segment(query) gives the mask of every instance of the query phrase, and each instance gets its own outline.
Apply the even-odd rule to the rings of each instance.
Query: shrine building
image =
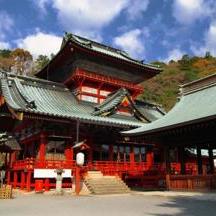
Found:
[[[46,190],[55,187],[55,179],[35,177],[35,171],[39,169],[70,169],[73,173],[75,166],[75,153],[82,151],[85,155],[85,172],[92,170],[101,171],[103,175],[118,175],[124,180],[130,177],[136,178],[145,171],[149,170],[152,164],[154,145],[147,143],[132,142],[120,134],[120,131],[134,129],[162,117],[165,113],[160,106],[138,100],[137,96],[144,90],[140,83],[153,77],[163,71],[158,67],[133,59],[126,52],[71,34],[66,33],[63,39],[61,48],[54,58],[40,71],[33,77],[15,75],[11,73],[1,72],[0,77],[0,105],[1,121],[0,130],[4,139],[12,136],[18,144],[18,149],[12,147],[6,150],[2,146],[1,151],[7,152],[5,162],[7,170],[7,183],[19,188],[30,190],[34,189],[39,180]],[[63,187],[72,187],[72,178],[63,178]]]
[[[9,72],[0,71],[0,152],[4,152],[5,157],[6,183],[18,188],[26,190],[47,191],[56,187],[56,179],[52,177],[57,170],[63,170],[63,188],[71,188],[73,184],[77,166],[75,161],[77,153],[82,152],[85,156],[85,162],[80,171],[81,178],[92,193],[115,193],[127,191],[127,186],[145,189],[191,189],[215,188],[215,177],[214,155],[215,143],[214,133],[215,129],[215,75],[182,86],[181,99],[173,109],[166,114],[160,105],[139,100],[138,96],[145,90],[145,81],[162,72],[161,68],[132,58],[124,51],[66,32],[59,51],[49,63],[33,77],[15,75]],[[116,179],[116,184],[111,189],[107,186],[106,190],[99,185],[94,188],[98,183],[92,183],[95,175],[102,177],[107,176],[111,177],[109,184]],[[205,150],[209,153],[202,156],[201,149]],[[103,187],[108,181],[108,177],[103,180]],[[121,184],[122,188],[117,189]]]

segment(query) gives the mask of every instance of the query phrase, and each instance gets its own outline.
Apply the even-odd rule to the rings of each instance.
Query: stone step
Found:
[[[118,187],[129,188],[125,185],[121,184],[96,184],[85,182],[87,186],[94,188],[93,187],[95,188],[98,187]]]
[[[130,193],[130,189],[128,187],[119,177],[113,176],[103,176],[101,172],[95,171],[91,171],[90,173],[89,171],[84,181],[85,183],[85,184],[91,193],[96,194],[113,194]]]
[[[117,194],[130,193],[130,191],[128,190],[95,190],[91,192],[94,194]]]
[[[111,182],[103,183],[105,182],[98,183],[85,181],[86,184],[98,186],[96,185],[102,185],[100,186],[107,185],[111,185],[109,186],[115,185],[120,186],[124,186],[125,184],[117,182],[115,183],[109,183]]]
[[[112,187],[99,187],[95,188],[89,187],[90,190],[97,191],[130,191],[130,189],[126,188]]]
[[[124,185],[115,184],[117,185],[113,184],[90,184],[85,182],[87,186],[91,187],[92,188],[127,188],[128,190],[128,186]]]
[[[124,184],[124,182],[113,179],[108,180],[104,179],[100,178],[102,179],[84,179],[87,181],[91,183],[91,182],[94,183],[99,183],[97,184],[102,183],[109,183],[107,182],[114,183],[119,183]]]
[[[103,176],[103,174],[99,171],[89,171],[87,174],[87,178],[95,178],[93,179],[98,178],[102,178]]]
[[[104,177],[99,178],[95,178],[91,177],[90,179],[90,177],[86,177],[85,179],[91,181],[98,181],[96,182],[105,181],[103,182],[107,181],[105,182],[115,181],[113,182],[119,181],[124,182],[122,180],[114,178],[102,178]]]

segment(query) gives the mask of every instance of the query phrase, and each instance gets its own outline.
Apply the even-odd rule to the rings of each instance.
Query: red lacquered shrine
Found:
[[[139,179],[140,175],[147,174],[152,170],[153,162],[153,150],[157,152],[157,158],[160,152],[155,145],[131,139],[121,136],[120,131],[137,128],[160,118],[165,114],[160,106],[137,100],[137,96],[144,91],[140,83],[155,76],[161,72],[160,68],[131,58],[126,52],[71,34],[66,34],[63,40],[60,51],[41,71],[36,74],[37,77],[17,76],[10,73],[1,72],[0,87],[0,107],[1,131],[13,136],[20,145],[19,149],[11,147],[6,155],[7,183],[16,187],[30,191],[36,187],[42,187],[47,190],[55,186],[55,179],[47,177],[43,178],[38,175],[38,171],[60,169],[71,170],[74,174],[75,164],[75,156],[77,152],[82,151],[86,157],[83,173],[93,170],[99,170],[105,175],[117,175],[126,181],[131,178]],[[66,176],[63,180],[63,187],[71,187],[72,179]],[[4,138],[2,144],[6,140],[7,136],[3,134]]]
[[[143,125],[143,127],[124,132],[121,132],[126,136],[130,136],[131,139],[135,137],[143,142],[154,143],[160,150],[160,151],[164,156],[163,160],[166,177],[166,185],[168,189],[177,190],[207,190],[216,189],[216,151],[215,153],[216,145],[215,139],[216,123],[216,104],[215,100],[216,94],[216,74],[214,74],[181,86],[180,99],[173,109],[161,118],[149,124]],[[142,176],[143,181],[146,179]],[[158,174],[161,176],[162,172]],[[156,157],[156,152],[154,154]]]

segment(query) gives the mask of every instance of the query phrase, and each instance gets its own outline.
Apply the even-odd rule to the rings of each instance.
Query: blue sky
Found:
[[[0,49],[20,47],[29,50],[35,57],[40,54],[48,55],[58,52],[64,31],[72,32],[92,39],[127,51],[133,57],[150,62],[156,60],[168,61],[171,59],[178,60],[183,54],[196,55],[204,55],[207,50],[216,55],[216,0],[0,0]]]

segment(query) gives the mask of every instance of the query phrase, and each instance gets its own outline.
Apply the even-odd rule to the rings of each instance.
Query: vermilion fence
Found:
[[[201,190],[212,189],[216,189],[216,175],[170,175],[169,180],[169,189],[174,190]]]
[[[108,175],[112,175],[126,173],[126,172],[132,175],[135,174],[142,174],[146,172],[150,174],[159,173],[164,173],[165,171],[165,164],[163,163],[155,163],[151,165],[146,162],[127,162],[107,161],[94,161],[91,163],[86,164],[84,168],[86,171],[91,170],[100,170],[103,174]],[[75,167],[75,161],[63,160],[39,160],[31,158],[23,160],[19,160],[13,163],[13,170],[33,169],[37,168],[54,169],[62,168],[67,169],[74,169]],[[194,163],[186,163],[185,166],[186,174],[190,174],[193,175],[197,174],[197,165]],[[171,174],[175,174],[179,175],[181,172],[180,173],[181,168],[180,163],[171,163]]]

